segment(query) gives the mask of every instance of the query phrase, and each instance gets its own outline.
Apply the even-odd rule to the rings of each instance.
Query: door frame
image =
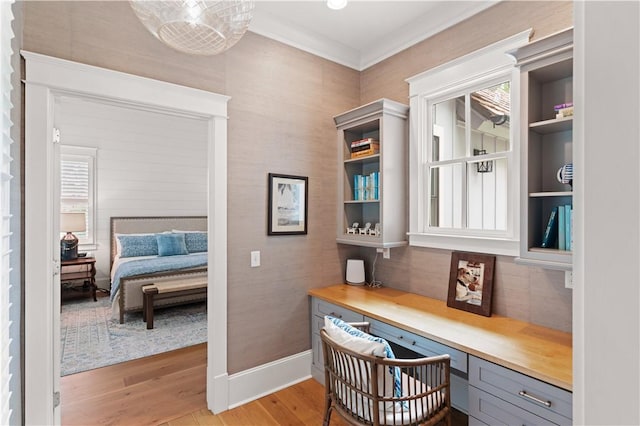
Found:
[[[26,425],[60,425],[60,408],[54,406],[54,393],[59,391],[60,378],[59,369],[60,336],[59,287],[59,242],[55,236],[59,234],[59,204],[55,197],[55,163],[59,158],[53,139],[55,100],[58,96],[73,97],[104,101],[117,105],[206,120],[208,124],[208,254],[208,340],[216,345],[208,345],[207,376],[207,405],[215,414],[228,408],[227,337],[227,111],[228,96],[74,62],[22,50],[25,61],[25,155],[24,224],[25,348],[24,372],[25,406],[24,417]]]

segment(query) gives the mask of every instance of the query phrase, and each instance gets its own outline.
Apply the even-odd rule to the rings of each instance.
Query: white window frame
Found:
[[[89,168],[88,172],[89,176],[89,185],[87,220],[87,239],[81,238],[79,242],[79,249],[87,251],[88,250],[97,250],[96,233],[96,168],[97,148],[64,145],[60,145],[60,157],[61,161],[67,160],[76,161],[87,161]]]
[[[527,30],[467,55],[407,79],[410,93],[410,135],[409,180],[410,208],[409,244],[413,246],[470,251],[513,256],[519,256],[520,154],[519,144],[520,136],[520,94],[519,71],[514,65],[514,59],[505,53],[527,44],[531,30]],[[510,151],[487,155],[485,159],[506,157],[508,162],[507,213],[507,229],[503,231],[429,227],[429,200],[427,188],[430,183],[427,162],[432,140],[431,109],[433,104],[467,92],[510,80],[511,105],[510,118]],[[463,164],[465,159],[459,159]]]

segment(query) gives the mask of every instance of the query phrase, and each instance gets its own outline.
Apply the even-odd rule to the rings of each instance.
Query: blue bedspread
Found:
[[[111,284],[111,300],[113,300],[119,289],[120,280],[127,277],[145,274],[190,268],[202,266],[207,266],[208,256],[207,252],[187,255],[165,256],[160,256],[153,258],[134,260],[121,264],[117,269]]]

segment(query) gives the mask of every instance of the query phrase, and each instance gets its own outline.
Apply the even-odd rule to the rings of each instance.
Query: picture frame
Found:
[[[491,314],[493,279],[495,266],[495,256],[484,254],[453,251],[451,257],[451,263],[449,284],[447,302],[447,306],[489,317]]]
[[[280,235],[292,235],[307,234],[308,202],[308,177],[272,173],[268,173],[268,227],[267,232],[269,236]]]

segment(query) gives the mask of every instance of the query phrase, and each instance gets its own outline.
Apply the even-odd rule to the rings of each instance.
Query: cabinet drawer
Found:
[[[467,373],[467,354],[463,352],[407,331],[402,330],[396,327],[371,318],[365,317],[365,320],[371,324],[370,332],[375,335],[419,353],[424,356],[432,356],[445,354],[449,354],[451,359],[451,367],[464,373]]]
[[[572,412],[572,393],[549,384],[473,356],[469,356],[469,384],[492,394],[502,399],[558,424],[571,424]]]
[[[469,424],[474,424],[472,418],[480,421],[480,424],[486,424],[494,426],[501,425],[529,425],[533,426],[542,425],[554,425],[550,421],[507,402],[488,393],[474,387],[470,385],[469,390]]]
[[[314,316],[323,317],[329,315],[341,319],[346,322],[363,322],[363,315],[354,312],[342,307],[330,303],[316,298],[312,298],[312,312]]]

